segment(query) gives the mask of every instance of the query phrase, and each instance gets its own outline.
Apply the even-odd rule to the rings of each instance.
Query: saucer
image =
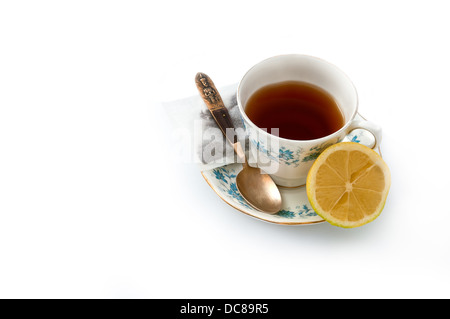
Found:
[[[271,215],[257,210],[251,207],[240,194],[236,185],[236,179],[237,175],[242,169],[242,164],[236,163],[201,172],[206,181],[219,197],[232,207],[241,212],[260,220],[277,224],[288,225],[301,225],[321,223],[325,221],[312,209],[307,196],[305,185],[294,188],[279,187],[282,199],[282,209],[275,214]],[[360,129],[354,129],[342,142],[348,141],[360,143],[370,147],[374,145],[374,137],[370,132]],[[364,119],[359,114],[356,118]],[[379,147],[376,151],[381,155]]]

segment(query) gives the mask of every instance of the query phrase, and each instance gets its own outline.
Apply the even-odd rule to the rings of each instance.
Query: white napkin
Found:
[[[179,100],[162,103],[173,123],[173,129],[177,136],[183,136],[188,135],[192,137],[193,145],[189,143],[183,143],[184,147],[193,147],[191,159],[200,165],[200,171],[208,170],[228,164],[235,163],[237,159],[232,147],[218,127],[206,105],[199,94]],[[233,84],[222,88],[217,88],[220,94],[232,120],[238,140],[241,142],[245,150],[248,150],[248,141],[239,112],[236,97],[237,84]]]

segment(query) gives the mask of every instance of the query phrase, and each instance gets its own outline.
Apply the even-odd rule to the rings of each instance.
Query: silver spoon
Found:
[[[232,144],[233,148],[243,165],[243,169],[238,175],[236,179],[236,185],[243,198],[254,208],[261,211],[272,214],[276,213],[281,209],[282,199],[278,188],[270,176],[262,173],[259,168],[254,168],[248,165],[241,143],[237,139],[234,133],[234,128],[229,114],[218,91],[209,76],[203,73],[197,73],[195,80],[196,84],[201,96],[206,104],[216,122],[228,141]]]

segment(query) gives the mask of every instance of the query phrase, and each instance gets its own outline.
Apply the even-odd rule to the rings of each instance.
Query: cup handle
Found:
[[[347,135],[351,133],[353,130],[358,129],[363,129],[370,132],[373,136],[375,140],[374,145],[370,148],[374,149],[378,148],[381,143],[382,135],[382,131],[381,127],[369,121],[361,119],[356,119],[358,120],[353,120],[350,124],[347,129]]]

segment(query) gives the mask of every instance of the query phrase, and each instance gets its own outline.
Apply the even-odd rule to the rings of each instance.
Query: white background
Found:
[[[450,26],[446,1],[229,1],[0,1],[0,298],[437,298],[450,298],[450,230],[448,144],[450,49],[448,38]],[[392,186],[384,212],[374,222],[356,229],[343,229],[326,224],[290,227],[261,222],[232,209],[211,191],[195,164],[177,159],[170,123],[159,102],[197,94],[193,79],[198,70],[209,74],[218,87],[237,82],[247,69],[264,58],[282,53],[300,53],[318,56],[336,64],[350,76],[358,90],[362,115],[383,127],[382,153],[392,172]]]

